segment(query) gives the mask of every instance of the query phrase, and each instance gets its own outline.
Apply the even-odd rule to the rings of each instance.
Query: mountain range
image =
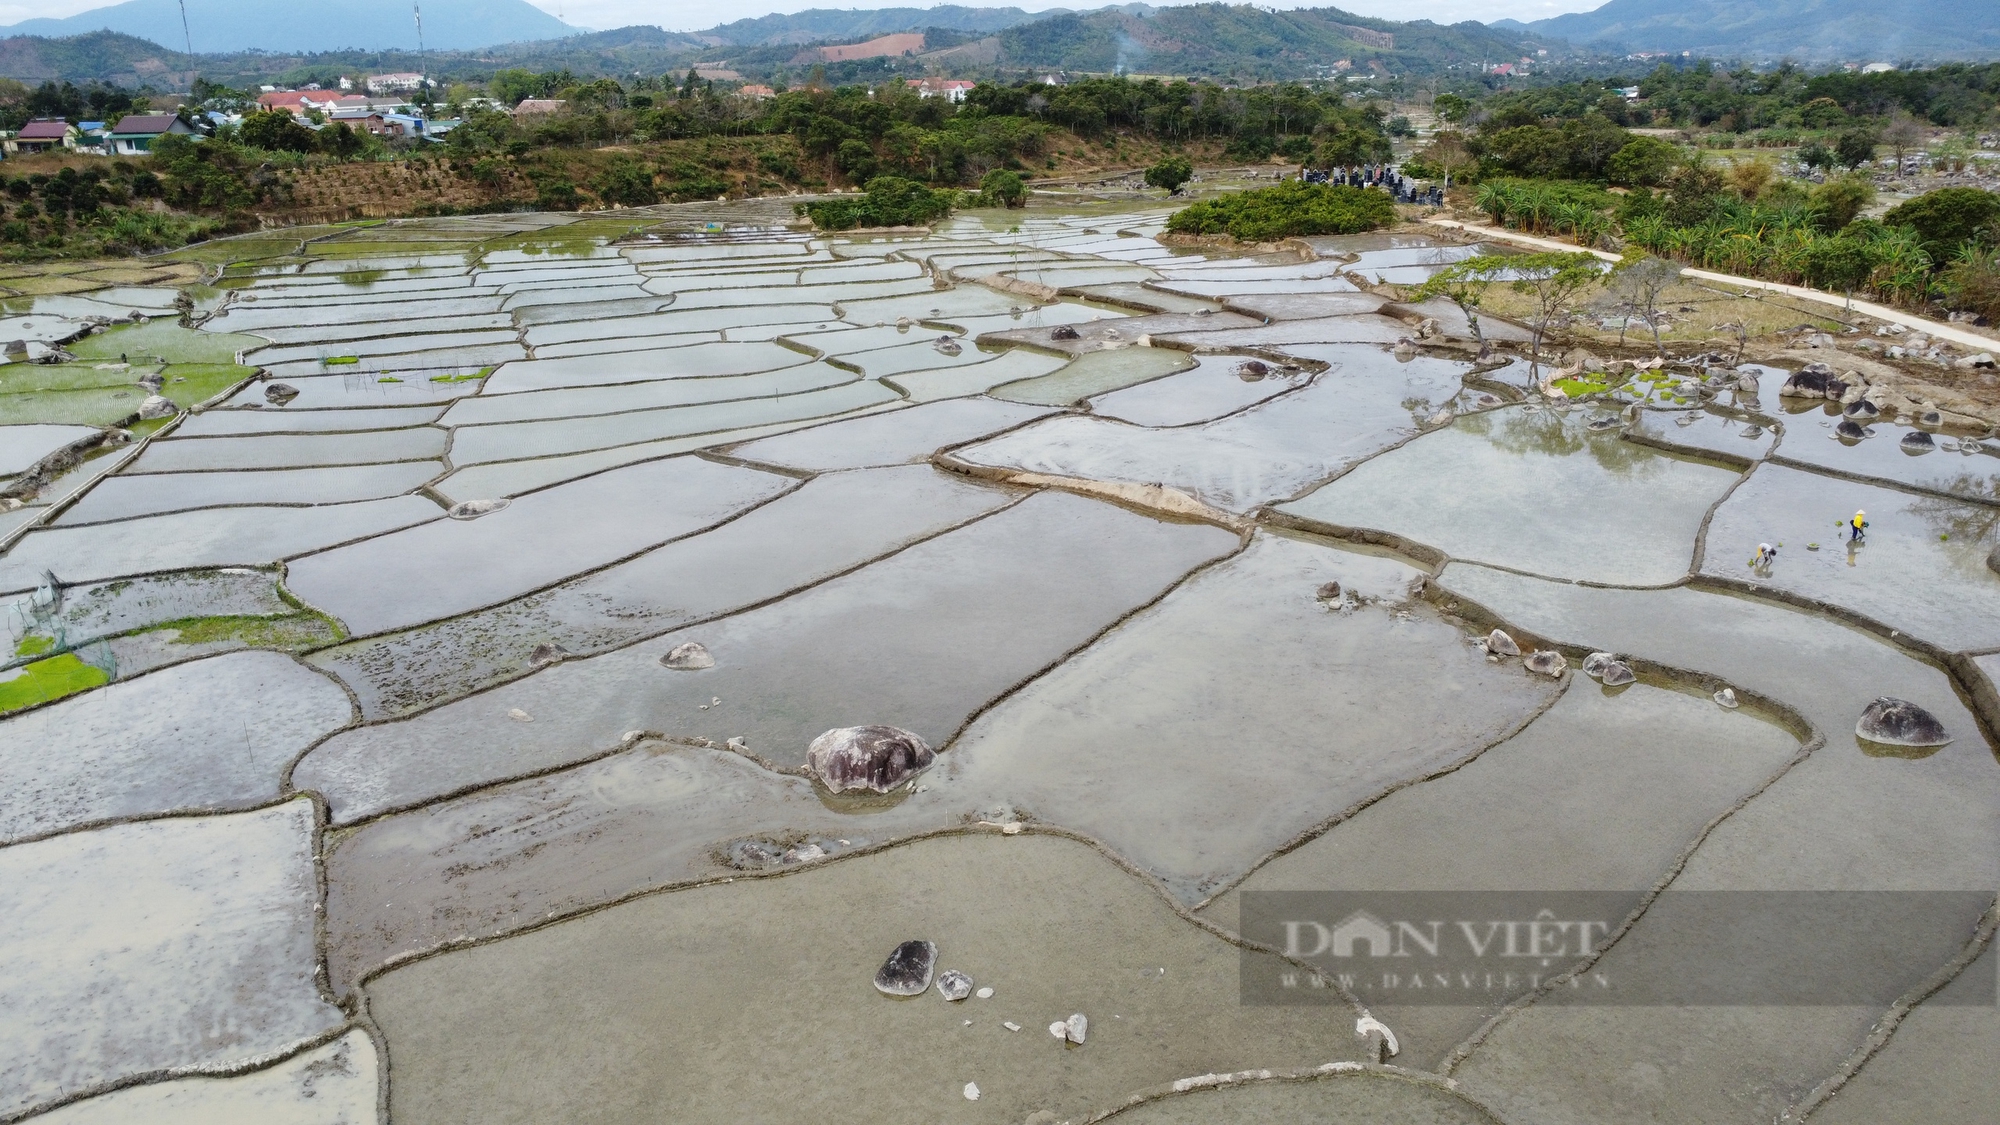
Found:
[[[1608,49],[1681,52],[1727,58],[1821,61],[1837,59],[1893,61],[2000,57],[2000,4],[1992,0],[1632,0],[1611,0],[1597,9],[1526,23],[1499,20],[1494,27],[1539,34]]]
[[[178,0],[131,0],[62,19],[36,18],[0,29],[0,36],[68,37],[106,30],[148,40],[177,51],[191,44],[197,55],[255,51],[294,52],[346,49],[416,49],[420,46],[416,17],[420,5],[409,0],[340,0],[331,4],[294,0],[185,0],[186,26]],[[421,0],[422,47],[439,50],[468,50],[504,43],[554,39],[583,33],[524,0]]]

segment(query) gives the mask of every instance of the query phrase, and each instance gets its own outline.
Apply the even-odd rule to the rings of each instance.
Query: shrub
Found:
[[[1002,169],[997,169],[988,173],[981,181],[980,202],[983,206],[1018,208],[1025,206],[1028,191],[1025,183],[1017,173]]]
[[[959,193],[948,190],[933,190],[913,181],[891,176],[882,176],[868,181],[861,199],[845,198],[800,205],[797,212],[807,216],[822,230],[848,230],[860,227],[878,227],[924,225],[948,215],[954,207]]]
[[[1950,258],[1960,245],[2000,226],[2000,195],[1975,187],[1946,187],[1911,199],[1889,211],[1882,219],[1886,225],[1912,227],[1920,238],[1924,249],[1933,259],[1941,261]]]
[[[1263,241],[1296,236],[1358,233],[1391,225],[1397,218],[1393,200],[1387,193],[1377,190],[1290,180],[1273,187],[1242,192],[1194,204],[1170,217],[1168,231],[1193,234],[1227,234],[1244,241]]]
[[[591,188],[605,203],[628,206],[644,206],[658,203],[662,197],[655,186],[653,170],[631,158],[619,158],[591,181]]]

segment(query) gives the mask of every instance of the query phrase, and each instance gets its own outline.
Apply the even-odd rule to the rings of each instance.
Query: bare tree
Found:
[[[1897,177],[1903,176],[1904,158],[1907,152],[1923,145],[1929,133],[1924,125],[1909,113],[1900,109],[1895,111],[1881,135],[1882,142],[1890,147],[1896,156]]]
[[[1681,268],[1673,263],[1646,254],[1637,248],[1632,248],[1612,271],[1609,278],[1610,287],[1630,316],[1641,316],[1651,329],[1656,349],[1660,348],[1660,340],[1657,313],[1660,296],[1681,278]],[[1621,346],[1625,335],[1621,329]]]

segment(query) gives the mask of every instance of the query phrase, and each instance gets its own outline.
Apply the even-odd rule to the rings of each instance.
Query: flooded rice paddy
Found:
[[[1455,308],[1397,306],[1366,286],[1416,280],[1469,250],[1400,234],[1312,240],[1318,259],[1200,254],[1159,244],[1166,212],[1095,204],[949,219],[930,234],[815,236],[757,203],[315,228],[205,244],[178,254],[210,271],[186,292],[137,286],[7,302],[0,384],[0,917],[0,1122],[695,1122],[1689,1122],[1980,1120],[2000,1093],[1993,894],[1999,885],[2000,441],[1882,417],[1861,440],[1836,436],[1839,408],[1722,387],[1702,361],[1581,403],[1548,393],[1527,361],[1407,342],[1423,316],[1454,332]],[[1624,904],[1596,944],[1464,996],[1374,995],[1249,931],[1250,901],[1279,892],[1605,894]],[[1684,892],[1972,892],[1912,908],[1884,1001],[1569,1004],[1562,986],[1714,943]],[[925,752],[875,790],[830,791],[815,739],[882,725]],[[872,983],[889,952],[918,940],[974,992],[891,997]],[[1944,745],[1870,741],[1856,722],[1878,697],[1909,701],[1943,726]],[[1884,955],[1874,934],[1830,934],[1811,946],[1823,975]],[[1303,980],[1298,1003],[1255,1002],[1251,980]],[[1616,654],[1623,677],[1587,675],[1589,654]],[[1492,317],[1489,341],[1527,335]]]

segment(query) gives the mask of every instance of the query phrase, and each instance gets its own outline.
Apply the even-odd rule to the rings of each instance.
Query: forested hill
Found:
[[[1512,62],[1551,46],[1568,51],[1545,35],[1493,29],[1474,22],[1443,26],[1427,21],[1402,23],[1358,16],[1334,8],[1274,10],[1245,5],[1210,3],[1135,11],[1116,9],[1054,16],[1007,29],[998,36],[1001,64],[1095,72],[1128,72],[1228,76],[1249,79],[1297,78],[1344,60],[1364,74],[1374,64],[1393,73],[1431,73],[1455,65]]]
[[[1722,58],[1883,61],[2000,58],[2000,4],[1990,0],[1699,0],[1612,0],[1593,11],[1559,16],[1524,25],[1504,21],[1500,26],[1628,51],[1685,51]]]

